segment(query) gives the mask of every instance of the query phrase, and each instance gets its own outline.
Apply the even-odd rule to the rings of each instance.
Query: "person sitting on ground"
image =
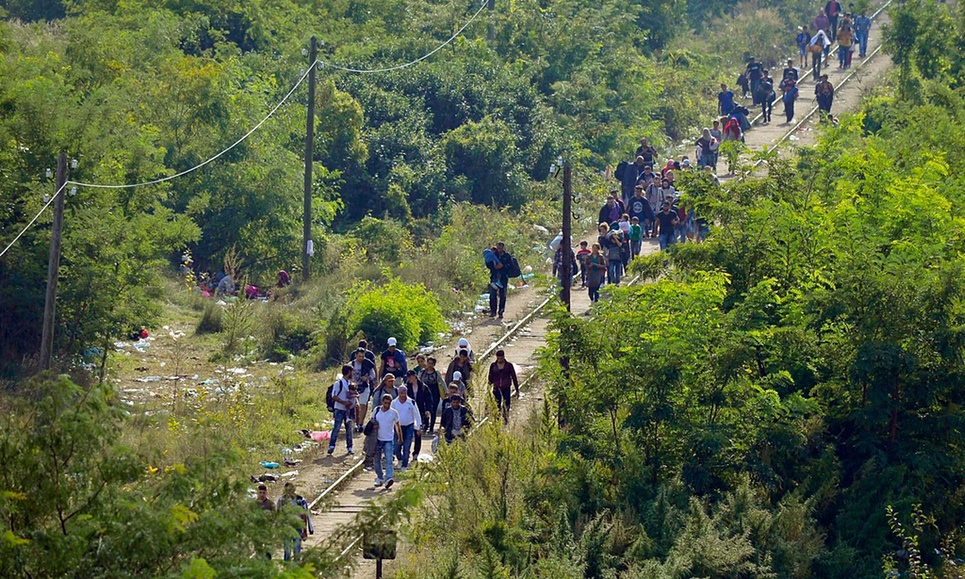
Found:
[[[380,374],[384,377],[388,372],[394,375],[398,378],[403,378],[408,369],[406,357],[405,353],[397,348],[397,339],[391,336],[387,341],[387,349],[381,355],[382,365]]]
[[[289,274],[284,270],[280,270],[277,274],[277,287],[282,288],[286,287],[291,284],[291,278]]]
[[[450,444],[456,439],[460,439],[464,440],[467,433],[473,422],[473,416],[466,407],[462,406],[463,397],[457,394],[451,398],[450,405],[443,411],[441,424],[446,442]]]

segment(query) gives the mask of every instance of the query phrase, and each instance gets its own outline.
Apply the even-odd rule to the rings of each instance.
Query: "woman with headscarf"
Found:
[[[812,56],[813,78],[820,78],[822,61],[825,51],[830,48],[831,43],[824,30],[818,30],[814,37],[810,41],[808,49]]]

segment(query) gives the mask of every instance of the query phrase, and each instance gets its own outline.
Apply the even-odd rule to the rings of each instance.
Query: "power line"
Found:
[[[55,200],[59,194],[61,194],[68,184],[64,183],[47,202],[41,209],[22,230],[6,247],[0,254],[1,259],[11,248],[26,232]]]
[[[430,52],[412,61],[402,64],[384,68],[372,69],[356,69],[322,61],[318,61],[322,66],[342,71],[363,74],[390,72],[406,68],[414,65],[427,59],[456,39],[478,16],[487,6],[487,1],[483,0],[481,7],[477,11],[459,30],[448,39]]]
[[[267,115],[239,139],[220,152],[206,160],[188,169],[172,175],[149,181],[131,184],[113,185],[97,184],[67,181],[71,184],[84,187],[107,189],[117,189],[132,188],[157,184],[176,179],[199,169],[216,160],[243,142],[255,132],[276,113],[283,104],[287,101],[306,78],[311,70],[319,61],[315,61],[303,74],[281,101],[275,105]]]

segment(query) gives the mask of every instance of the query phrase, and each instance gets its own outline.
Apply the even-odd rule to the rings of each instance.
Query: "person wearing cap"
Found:
[[[404,352],[397,348],[397,339],[391,336],[387,341],[387,349],[381,353],[382,366],[380,374],[383,378],[388,374],[392,374],[399,378],[403,378],[408,370],[406,356]]]
[[[430,410],[433,406],[433,398],[428,387],[420,380],[415,370],[408,370],[406,378],[406,384],[408,397],[416,403],[421,419],[422,429],[416,431],[414,439],[414,447],[412,455],[416,461],[421,451],[422,439],[422,435],[426,430],[431,414]]]
[[[460,350],[468,350],[469,359],[472,364],[476,364],[476,359],[475,354],[469,342],[466,338],[460,338],[454,353],[455,356],[458,356]]]
[[[798,33],[796,37],[796,42],[799,52],[799,60],[801,69],[807,65],[807,48],[811,38],[807,28],[807,26],[798,26]]]
[[[501,412],[504,423],[508,423],[509,414],[511,403],[511,388],[515,388],[515,397],[519,398],[520,390],[518,378],[513,364],[506,361],[504,349],[496,350],[496,360],[490,365],[488,378],[497,406]]]
[[[467,388],[471,382],[472,364],[469,359],[468,350],[460,349],[458,354],[450,363],[447,369],[445,377],[446,383],[459,382],[463,383],[463,389]],[[466,394],[463,390],[461,393]],[[456,375],[458,372],[458,378]]]
[[[403,438],[400,426],[400,416],[396,409],[392,408],[393,396],[385,392],[380,398],[381,404],[375,411],[372,418],[377,426],[377,447],[374,464],[377,477],[375,483],[376,488],[382,486],[384,481],[386,490],[393,485],[394,466],[393,462],[394,450],[394,440]]]
[[[418,407],[413,399],[408,396],[407,386],[403,385],[398,387],[399,396],[391,402],[391,407],[398,413],[399,419],[400,434],[395,440],[394,455],[400,460],[401,468],[403,472],[408,468],[412,444],[417,432],[421,436],[422,422]]]
[[[380,401],[383,395],[388,394],[394,399],[398,396],[398,391],[396,385],[396,378],[394,374],[386,374],[383,378],[379,386],[375,390],[372,395],[371,399],[375,405]]]
[[[328,455],[331,456],[334,452],[340,429],[344,422],[345,427],[347,451],[349,455],[353,455],[353,433],[352,421],[355,417],[353,405],[354,403],[349,394],[350,379],[353,372],[353,366],[347,364],[342,367],[341,377],[332,385],[332,397],[334,404],[334,423],[329,442]]]
[[[473,417],[469,408],[463,405],[463,398],[459,393],[450,398],[450,404],[443,412],[441,426],[444,432],[444,438],[449,445],[457,438],[464,440],[466,433],[471,426],[473,421]]]

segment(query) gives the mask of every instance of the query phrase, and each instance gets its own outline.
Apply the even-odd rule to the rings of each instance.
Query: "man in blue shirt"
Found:
[[[859,57],[862,58],[866,57],[869,34],[872,23],[871,19],[865,14],[861,14],[855,19],[853,27],[854,33],[859,46]]]
[[[718,111],[720,116],[727,116],[735,106],[734,97],[734,93],[727,88],[726,84],[722,83],[720,86],[722,91],[718,95]]]

